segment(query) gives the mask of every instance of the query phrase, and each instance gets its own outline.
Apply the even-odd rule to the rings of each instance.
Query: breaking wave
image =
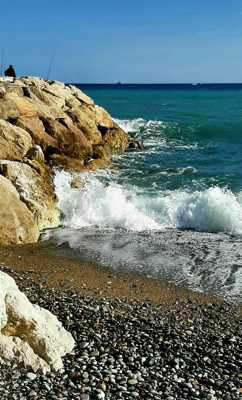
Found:
[[[152,120],[146,121],[145,119],[141,118],[138,118],[134,119],[123,119],[125,120],[118,119],[114,119],[114,120],[125,132],[129,133],[133,133],[138,132],[142,129],[149,128],[154,129],[158,127],[164,126],[167,124],[163,123],[165,122]]]
[[[127,133],[128,133],[132,136],[143,140],[145,144],[146,151],[152,151],[159,152],[160,148],[181,149],[197,149],[198,145],[196,142],[192,141],[190,136],[193,134],[193,127],[188,127],[185,136],[181,132],[181,127],[177,123],[158,121],[160,120],[146,120],[142,118],[137,118],[135,119],[114,119],[117,124]]]
[[[88,227],[92,226],[103,229],[108,228],[124,228],[132,231],[153,230],[162,230],[168,228],[193,229],[197,231],[210,232],[226,232],[232,234],[242,234],[242,195],[235,196],[231,191],[216,186],[202,191],[191,192],[183,190],[148,192],[129,186],[125,187],[110,180],[103,180],[95,174],[81,175],[80,178],[84,183],[80,189],[71,189],[71,183],[73,176],[69,173],[62,171],[56,173],[55,180],[56,192],[59,199],[59,206],[64,216],[63,222],[65,226],[75,228]]]

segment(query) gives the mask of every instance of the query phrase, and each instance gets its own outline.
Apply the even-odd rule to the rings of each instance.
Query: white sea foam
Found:
[[[197,169],[191,166],[187,166],[187,167],[178,168],[177,170],[179,174],[193,174],[198,172]]]
[[[153,128],[165,125],[165,123],[161,121],[157,121],[153,120],[146,121],[145,119],[141,118],[137,118],[135,119],[126,119],[122,120],[118,119],[114,119],[114,120],[125,132],[130,133],[138,132],[141,128]]]
[[[126,132],[131,134],[141,136],[144,141],[146,152],[153,153],[151,152],[157,153],[163,148],[169,149],[170,148],[174,150],[174,148],[185,149],[183,150],[192,149],[197,150],[199,144],[195,143],[184,143],[184,139],[178,138],[169,137],[167,131],[179,129],[176,123],[170,123],[157,120],[146,120],[142,118],[137,118],[135,119],[114,119],[115,122]]]
[[[172,168],[165,170],[159,172],[159,174],[164,176],[181,175],[194,174],[198,172],[198,171],[195,167],[189,166],[186,167]],[[160,165],[158,163],[157,167],[160,169]]]
[[[154,229],[159,227],[155,221],[137,208],[130,192],[123,190],[122,187],[114,183],[106,185],[96,178],[89,175],[86,180],[86,184],[81,190],[74,190],[70,188],[71,177],[70,174],[63,172],[58,172],[55,180],[56,190],[59,200],[59,206],[64,214],[64,225],[71,227],[78,228],[86,226],[109,227],[123,227],[129,229],[137,230]]]
[[[237,197],[230,191],[215,186],[203,191],[188,192],[179,190],[170,192],[144,193],[134,188],[126,188],[112,182],[104,183],[93,174],[86,175],[86,185],[80,189],[71,189],[70,184],[72,177],[68,172],[57,172],[55,179],[56,190],[59,200],[59,205],[64,215],[64,225],[69,227],[78,228],[89,226],[96,226],[100,228],[115,228],[119,227],[135,231],[150,230],[157,230],[167,228],[193,229],[198,231],[211,232],[226,232],[235,234],[242,233],[242,195]]]

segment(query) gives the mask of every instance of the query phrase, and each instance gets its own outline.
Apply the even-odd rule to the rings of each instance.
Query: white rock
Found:
[[[37,375],[31,372],[28,372],[26,375],[28,379],[32,381],[36,379]]]
[[[24,163],[6,160],[0,160],[0,167],[5,169],[4,175],[10,180],[16,188],[19,194],[21,199],[27,206],[33,215],[39,229],[40,230],[57,227],[60,223],[60,212],[57,207],[56,196],[55,196],[51,181],[47,174],[43,176],[30,166]]]
[[[13,278],[6,274],[0,271],[0,362],[11,362],[17,364],[23,364],[27,367],[31,367],[34,372],[41,370],[45,373],[50,370],[56,371],[63,368],[62,357],[73,350],[74,344],[74,340],[70,333],[65,330],[62,325],[54,315],[47,310],[31,303],[27,298],[18,288]]]
[[[103,400],[105,399],[105,393],[100,389],[99,389],[98,393],[98,397],[97,395],[98,399]]]

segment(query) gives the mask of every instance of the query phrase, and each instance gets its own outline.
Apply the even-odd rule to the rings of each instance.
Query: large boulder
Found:
[[[18,160],[22,160],[32,145],[32,140],[30,134],[25,130],[20,128],[13,125],[7,121],[0,119],[0,159]]]
[[[0,272],[0,358],[1,362],[12,362],[13,364],[24,365],[34,371],[40,370],[44,373],[50,370],[57,371],[63,368],[62,357],[73,350],[74,344],[74,340],[70,333],[65,330],[62,325],[54,315],[47,310],[31,303],[25,295],[18,288],[13,278],[1,271]]]
[[[2,176],[0,176],[0,241],[0,245],[7,244],[18,244],[36,242],[39,236],[37,225],[31,213],[28,209],[26,205],[20,200],[20,197],[17,191],[13,185],[9,180]]]
[[[67,115],[63,118],[59,119],[59,124],[63,126],[56,132],[56,137],[59,143],[59,147],[60,151],[66,155],[79,159],[84,159],[92,155],[92,146],[89,140],[79,128],[75,125],[70,117]]]
[[[12,92],[7,94],[7,96],[8,100],[12,102],[15,106],[17,110],[17,114],[16,117],[20,116],[29,117],[36,117],[38,114],[38,107],[34,101],[26,97],[22,96],[21,97],[18,93]]]
[[[98,169],[104,169],[108,167],[111,163],[111,161],[110,160],[100,159],[92,159],[94,160],[89,160],[91,161],[87,163],[86,168],[87,170],[94,171]]]
[[[38,226],[39,230],[56,227],[60,224],[60,212],[57,206],[57,200],[54,189],[51,171],[46,167],[37,163],[36,161],[34,165],[32,161],[30,165],[24,163],[1,160],[0,163],[0,173],[10,180],[16,188],[20,196],[20,199],[25,203],[32,214]]]
[[[84,169],[84,162],[81,160],[74,158],[69,157],[64,155],[54,154],[50,156],[50,162],[52,166],[58,166],[68,171],[83,171]]]
[[[94,109],[85,105],[81,106],[83,107],[73,107],[69,108],[66,112],[70,117],[75,125],[81,130],[92,145],[100,144],[102,141],[102,135],[97,125],[97,118]]]
[[[30,87],[36,87],[42,89],[44,89],[47,85],[46,81],[42,78],[33,76],[24,76],[20,78],[19,77],[16,81],[15,79],[15,85],[16,83],[22,86],[23,85]]]
[[[69,100],[71,99],[73,95],[70,87],[65,85],[63,82],[55,81],[49,81],[49,85],[45,89],[46,92],[51,94],[55,97],[58,97],[64,100]],[[63,104],[64,106],[64,103]]]
[[[111,117],[108,113],[104,108],[97,105],[95,105],[96,119],[97,125],[104,128],[111,129],[114,127],[114,122]]]
[[[93,158],[96,159],[101,159],[105,160],[109,162],[111,162],[112,153],[111,152],[110,146],[107,144],[103,145],[98,145],[94,147],[93,154]]]
[[[19,111],[17,106],[13,100],[5,95],[5,96],[0,98],[0,118],[6,120],[12,119],[15,120],[17,119],[19,115]]]
[[[121,153],[127,149],[129,141],[128,136],[125,132],[121,130],[119,126],[116,124],[114,124],[114,128],[112,129],[107,130],[103,136],[103,143],[108,144],[113,154],[117,153]]]
[[[19,117],[16,123],[17,125],[26,131],[30,134],[32,138],[34,143],[42,147],[46,152],[49,147],[58,149],[58,141],[47,132],[44,125],[42,120],[38,118],[28,117]]]

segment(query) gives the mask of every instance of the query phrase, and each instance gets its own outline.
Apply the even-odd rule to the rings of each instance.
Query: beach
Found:
[[[115,271],[111,268],[91,263],[84,263],[78,260],[71,252],[56,246],[52,243],[46,242],[42,242],[35,244],[19,245],[8,246],[0,248],[0,266],[5,266],[20,274],[24,273],[26,277],[45,288],[58,290],[77,289],[81,294],[101,298],[106,297],[110,299],[120,298],[131,301],[146,300],[151,301],[157,304],[174,302],[178,299],[190,300],[196,300],[202,303],[213,301],[219,302],[220,300],[214,296],[207,296],[202,293],[194,292],[183,287],[178,287],[169,283],[164,280],[159,280],[147,277],[141,274],[129,272]]]
[[[2,159],[1,163],[2,213],[0,260],[0,270],[10,275],[31,303],[17,290],[13,281],[2,273],[5,316],[3,320],[2,338],[10,347],[9,360],[3,355],[0,385],[1,399],[65,400],[180,399],[206,400],[237,399],[241,398],[241,351],[242,225],[240,149],[240,102],[242,98],[240,87],[187,87],[133,86],[90,87],[87,93],[113,113],[114,119],[76,86],[33,78],[20,78],[14,87],[2,87]],[[62,348],[63,366],[60,355],[56,371],[47,351],[42,358],[47,342],[55,349],[55,339],[62,346],[61,338],[54,337],[44,322],[36,316],[42,311],[30,303],[44,308],[54,314],[60,322],[46,311],[41,312],[58,326],[59,336],[63,325],[70,340],[68,347]],[[22,350],[26,344],[46,369],[35,368],[23,355]],[[6,144],[6,129],[14,145],[9,148]],[[232,122],[230,127],[224,115],[227,107]],[[31,312],[20,309],[24,303]]]
[[[111,2],[49,1],[33,2],[27,1],[4,2],[1,15],[0,83],[0,400],[242,400],[242,90],[241,25],[242,1],[133,1]]]
[[[241,382],[241,307],[223,302],[221,299],[167,286],[166,282],[160,282],[130,273],[120,273],[95,265],[84,265],[68,256],[63,256],[63,251],[48,243],[0,248],[0,268],[15,278],[17,283],[32,302],[46,308],[55,314],[74,337],[76,344],[73,352],[64,358],[64,373],[49,373],[45,376],[40,373],[34,373],[20,367],[14,371],[11,366],[1,365],[0,395],[2,399],[77,399],[81,400],[102,399],[198,399],[239,399]]]

